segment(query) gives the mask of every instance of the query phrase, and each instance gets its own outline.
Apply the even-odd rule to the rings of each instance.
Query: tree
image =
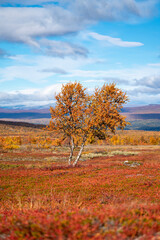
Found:
[[[69,138],[70,154],[68,162],[69,164],[75,166],[79,160],[81,156],[83,149],[87,139],[106,139],[110,133],[115,133],[117,128],[123,129],[128,123],[125,121],[125,117],[120,114],[121,109],[123,104],[127,102],[128,100],[126,93],[117,88],[115,84],[105,84],[100,88],[96,88],[93,94],[89,95],[84,87],[80,83],[74,82],[76,83],[70,83],[63,85],[60,93],[55,96],[56,102],[55,107],[50,107],[51,117],[52,118],[49,125],[49,129],[63,134],[63,138]],[[73,154],[76,144],[81,146],[78,154],[75,161],[72,162]]]

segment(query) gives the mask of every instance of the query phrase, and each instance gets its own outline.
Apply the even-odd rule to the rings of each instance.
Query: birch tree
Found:
[[[128,123],[125,121],[125,117],[120,114],[123,104],[127,102],[127,98],[126,94],[115,86],[115,84],[104,85],[100,88],[96,88],[93,94],[89,95],[84,87],[80,83],[74,82],[63,85],[60,93],[55,96],[56,102],[55,107],[50,107],[51,119],[49,126],[50,130],[58,132],[63,135],[63,137],[69,139],[70,155],[68,160],[68,164],[71,165],[76,166],[81,156],[83,149],[88,138],[105,139],[110,132],[115,133],[117,128],[123,129]],[[75,160],[73,162],[73,154],[77,143],[81,146],[78,154]]]

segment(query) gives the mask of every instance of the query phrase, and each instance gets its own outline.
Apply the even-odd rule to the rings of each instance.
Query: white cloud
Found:
[[[72,13],[65,9],[61,8],[57,6],[54,6],[49,8],[39,8],[35,7],[35,8],[29,7],[31,8],[5,7],[7,8],[1,7],[0,10],[0,19],[3,19],[3,21],[0,21],[0,40],[4,41],[2,40],[13,42],[19,42],[28,44],[36,47],[40,47],[36,39],[37,37],[54,36],[58,36],[63,35],[81,30],[83,23],[77,22],[76,15],[75,17]]]
[[[54,97],[56,92],[57,93],[60,92],[62,85],[63,84],[54,84],[42,89],[28,89],[16,91],[4,92],[0,92],[0,99],[1,105],[5,106],[9,106],[24,105],[28,107],[48,105],[51,104],[52,106],[55,101]]]
[[[81,76],[81,82],[87,87],[89,92],[93,91],[94,87],[98,85],[99,87],[105,83],[114,82],[129,95],[130,102],[136,104],[140,104],[156,103],[154,102],[160,103],[160,95],[159,91],[160,87],[160,71],[157,71],[157,75],[152,74],[156,68],[150,68],[150,72],[146,72],[147,67],[141,67],[141,71],[134,69],[124,69],[108,71],[79,71],[72,69],[74,76]],[[64,76],[66,80],[61,81],[61,83],[57,83],[51,84],[44,88],[30,89],[25,89],[17,91],[0,92],[0,98],[1,106],[15,106],[20,104],[27,106],[39,106],[52,105],[54,102],[54,94],[60,92],[62,84],[66,83],[73,79],[73,81],[78,78],[73,77],[68,77],[68,74]],[[32,71],[27,69],[25,71]],[[40,66],[38,64],[38,69]],[[33,73],[31,72],[31,77]],[[54,77],[53,80],[54,83]]]
[[[112,80],[118,84],[119,87],[119,85],[124,86],[122,85],[127,83],[129,87],[128,87],[127,94],[129,97],[131,103],[138,104],[143,104],[160,103],[160,92],[159,94],[160,85],[157,85],[160,79],[160,76],[155,78],[152,76],[151,78],[147,77],[143,79],[136,79],[136,84],[134,85],[130,84],[132,85],[129,86],[129,82],[126,82],[129,80],[124,80],[116,78],[111,79],[111,78],[106,79],[102,79],[97,81],[93,79],[84,80],[81,82],[89,85],[88,89],[89,93],[93,91],[95,86],[97,86],[97,82],[102,84],[106,82],[112,82]],[[62,82],[58,84],[53,84],[48,86],[44,88],[30,89],[21,90],[17,91],[4,92],[0,92],[0,98],[1,106],[5,106],[12,107],[18,105],[23,105],[27,107],[35,107],[40,106],[53,105],[55,101],[54,97],[56,93],[60,92],[62,86]],[[69,81],[63,81],[64,84],[68,82]],[[157,87],[153,86],[156,85]],[[122,88],[124,91],[123,87],[120,88]],[[125,90],[126,92],[126,87]]]
[[[122,20],[127,20],[132,17],[147,17],[154,13],[156,11],[155,6],[158,1],[159,3],[159,0],[147,0],[143,1],[133,0],[120,0],[122,1],[116,0],[71,0],[22,0],[1,0],[0,4],[3,6],[9,4],[13,6],[17,4],[21,6],[30,6],[35,5],[42,6],[46,4],[49,5],[54,5],[55,3],[62,7],[64,6],[72,11],[74,11],[76,16],[77,15],[82,19],[90,19],[91,21],[96,20],[105,20],[109,21]]]
[[[85,28],[88,23],[92,24],[98,21],[104,20],[105,21],[117,21],[122,20],[128,22],[130,18],[137,17],[144,17],[154,12],[153,9],[155,8],[157,0],[148,0],[143,2],[134,0],[107,0],[109,1],[103,0],[61,0],[58,5],[53,4],[46,7],[0,7],[0,19],[4,19],[0,23],[0,40],[4,41],[17,42],[23,43],[37,47],[40,47],[37,38],[45,38],[51,36],[62,36],[71,33],[76,33]],[[120,39],[116,39],[106,36],[106,40],[114,44],[121,46],[128,46],[140,44],[141,43],[130,43],[124,42]],[[24,0],[23,4],[35,4],[39,1],[41,3],[47,2],[46,0],[33,0],[31,3],[31,0]],[[5,1],[1,0],[1,3],[5,2],[12,3],[10,2],[22,4],[20,0],[11,1],[11,0]],[[65,7],[62,6],[66,3]],[[49,2],[55,2],[50,0]]]
[[[154,11],[155,13],[155,6],[158,1],[159,0],[147,0],[143,1],[129,0],[107,0],[109,1],[103,0],[74,0],[76,1],[67,0],[71,2],[72,7],[76,13],[77,13],[82,17],[80,18],[85,18],[96,21],[99,20],[114,21],[119,20],[124,21],[128,21],[132,19],[144,17],[148,17],[153,14]]]
[[[11,66],[1,69],[0,70],[1,79],[0,82],[11,81],[16,80],[14,79],[19,79],[22,81],[28,81],[36,83],[42,82],[41,83],[46,81],[47,78],[53,75],[53,73],[46,72],[42,72],[38,71],[37,67],[33,66]]]
[[[139,92],[138,95],[132,94],[134,95],[129,94],[130,102],[131,103],[135,105],[141,105],[156,104],[160,104],[160,94],[154,95],[156,94],[151,95],[150,93],[150,95],[143,93]],[[135,92],[138,90],[136,89],[133,91]]]
[[[92,33],[89,33],[89,37],[90,36],[95,39],[101,41],[105,41],[113,45],[123,47],[135,47],[142,46],[145,44],[138,42],[130,42],[124,41],[119,38],[113,38],[109,36],[105,35],[102,35],[94,32],[90,32]]]
[[[59,68],[55,68],[57,67],[53,68],[55,67],[51,68],[46,68],[39,71],[44,72],[46,72],[60,74],[64,75],[68,73],[68,72],[63,69]]]
[[[32,56],[18,55],[10,58],[14,60],[14,65],[1,68],[0,69],[0,82],[15,81],[13,80],[19,79],[22,81],[27,81],[40,84],[49,81],[48,79],[52,77],[54,82],[56,81],[57,75],[58,73],[60,77],[65,75],[66,73],[65,78],[66,78],[68,74],[77,69],[83,67],[83,66],[94,62],[96,60],[94,60],[87,58],[79,58],[81,59],[71,58],[66,56],[66,58],[56,58],[48,56]]]
[[[47,55],[57,57],[62,57],[62,58],[67,56],[76,57],[78,56],[87,57],[88,51],[86,48],[69,43],[68,42],[56,41],[46,39],[42,39],[39,41],[42,52],[43,52]]]
[[[148,64],[148,66],[156,67],[160,67],[160,63],[151,63],[153,64]]]
[[[150,93],[153,92],[154,92],[154,93],[158,91],[159,94],[160,88],[160,73],[157,75],[146,76],[141,79],[137,81],[136,82],[137,85],[143,86],[143,87],[142,89],[145,90],[143,89],[145,87],[147,87],[148,88]]]
[[[83,78],[103,78],[103,79],[107,78],[126,79],[129,81],[135,81],[135,79],[142,79],[143,77],[155,75],[159,75],[160,73],[160,69],[158,68],[151,67],[145,66],[136,66],[133,68],[126,68],[103,70],[81,70],[72,70],[72,73],[66,75],[66,78],[74,77],[74,78],[82,76],[80,77]]]
[[[160,68],[151,65],[141,66],[140,65],[130,68],[117,68],[102,70],[82,70],[84,67],[94,65],[98,59],[82,58],[77,59],[68,57],[64,58],[58,58],[47,56],[31,56],[19,55],[13,57],[14,65],[0,68],[0,77],[1,75],[0,82],[9,81],[13,81],[19,79],[22,81],[32,82],[40,84],[43,82],[51,82],[51,76],[54,83],[58,80],[59,81],[67,80],[68,81],[72,80],[81,79],[81,81],[85,81],[91,79],[96,81],[103,80],[112,80],[117,82],[117,80],[122,81],[124,85],[126,81],[131,84],[139,84],[136,79],[142,79],[146,77],[160,76]],[[125,87],[128,88],[127,82]]]

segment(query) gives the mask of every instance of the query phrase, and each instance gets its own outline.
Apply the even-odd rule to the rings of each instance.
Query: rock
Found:
[[[124,160],[124,165],[127,166],[132,167],[136,167],[141,165],[141,163],[137,162],[130,161],[126,160],[125,162]]]

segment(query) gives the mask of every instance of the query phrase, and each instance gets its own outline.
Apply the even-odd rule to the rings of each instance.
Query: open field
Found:
[[[160,238],[160,136],[159,132],[125,131],[109,139],[105,142],[101,141],[86,146],[79,165],[75,168],[67,166],[67,159],[69,155],[69,150],[66,142],[59,141],[57,136],[42,129],[22,126],[13,126],[2,124],[0,126],[0,239],[27,239],[31,240],[36,239],[135,239],[139,240],[146,239],[158,240]]]

